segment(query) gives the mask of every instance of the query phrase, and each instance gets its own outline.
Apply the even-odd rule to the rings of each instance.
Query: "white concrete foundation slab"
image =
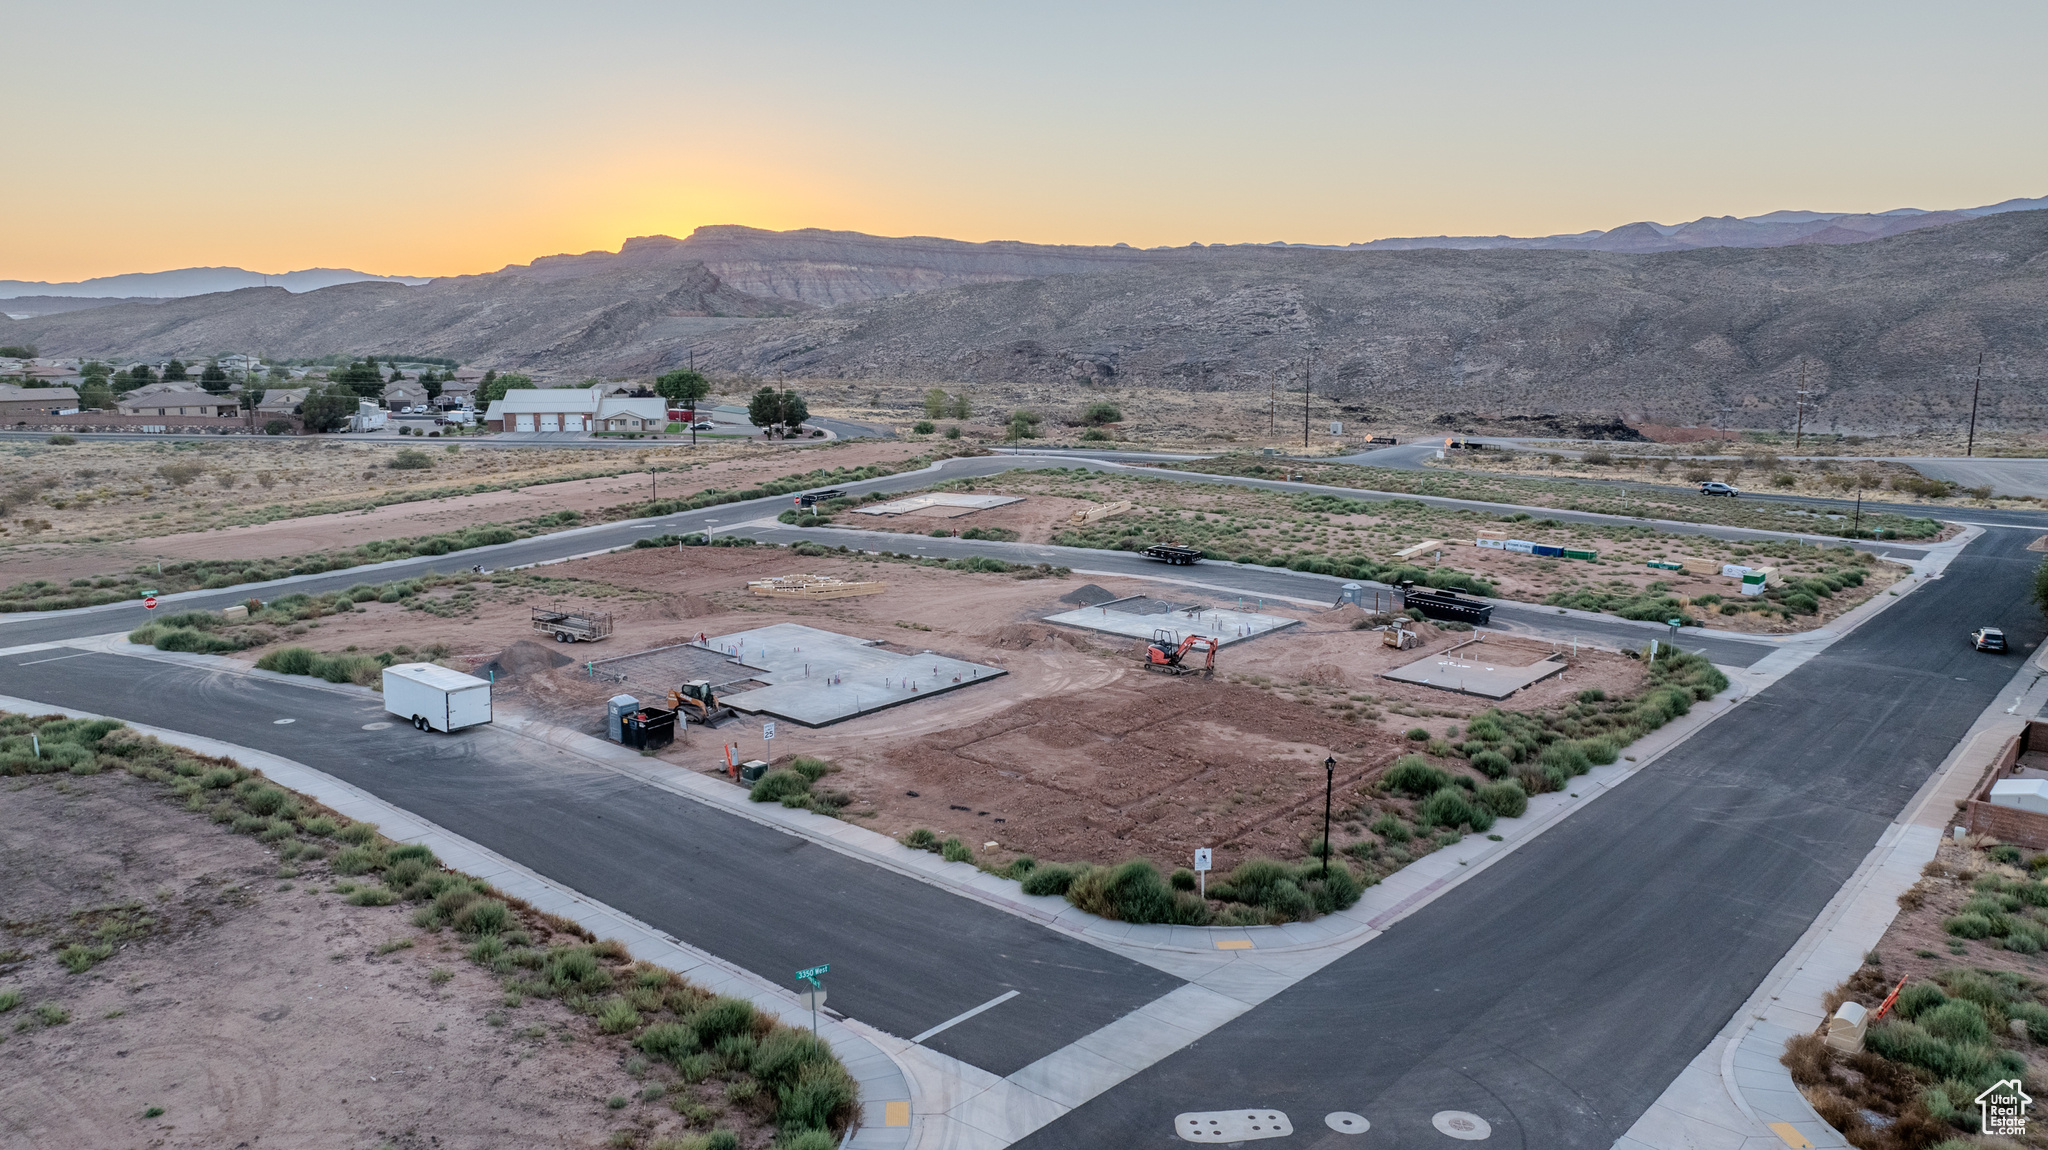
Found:
[[[1564,671],[1567,665],[1560,658],[1550,657],[1522,666],[1504,664],[1489,658],[1482,643],[1426,657],[1381,675],[1388,679],[1492,699],[1505,699],[1516,691]]]
[[[856,514],[893,516],[931,510],[953,509],[956,514],[965,514],[1022,501],[1021,497],[943,493],[930,493],[887,502],[864,505],[849,509]]]
[[[815,728],[866,713],[914,701],[1006,674],[1005,670],[932,654],[903,654],[885,650],[871,641],[800,625],[786,623],[710,638],[705,645],[740,660],[765,687],[720,696],[720,702],[742,712],[779,718]]]
[[[1044,621],[1141,639],[1150,640],[1157,629],[1171,630],[1181,637],[1197,634],[1218,638],[1220,645],[1227,645],[1300,624],[1300,620],[1279,616],[1210,608],[1189,608],[1162,614],[1137,614],[1119,611],[1113,606],[1081,608],[1045,617]]]

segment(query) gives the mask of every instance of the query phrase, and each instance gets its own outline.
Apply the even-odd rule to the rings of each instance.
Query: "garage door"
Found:
[[[535,429],[534,415],[529,414],[516,414],[515,419],[515,431],[531,432]]]
[[[552,432],[561,430],[559,413],[548,413],[539,416],[539,430],[543,432]]]
[[[586,416],[579,415],[564,416],[567,430],[576,431],[585,431],[589,430]]]

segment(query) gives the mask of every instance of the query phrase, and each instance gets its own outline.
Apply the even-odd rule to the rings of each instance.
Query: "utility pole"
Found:
[[[1269,409],[1270,433],[1277,433],[1277,377],[1279,373],[1278,369],[1274,369],[1270,374]]]
[[[1852,537],[1860,537],[1860,507],[1863,484],[1861,475],[1859,471],[1854,518],[1852,524]]]
[[[1808,393],[1805,388],[1806,376],[1806,369],[1803,357],[1801,363],[1800,385],[1795,394],[1796,398],[1797,420],[1795,432],[1795,453],[1799,452],[1803,434],[1803,409],[1806,397]]]
[[[1974,430],[1977,417],[1978,401],[1981,390],[1981,383],[1984,355],[1981,350],[1977,366],[1976,380],[1973,390],[1973,396],[1966,453],[1966,457],[1973,457],[1974,449]]]
[[[1310,410],[1309,405],[1311,389],[1313,356],[1317,349],[1316,345],[1310,344],[1304,363],[1304,437],[1303,446],[1305,451],[1309,446],[1309,426]]]

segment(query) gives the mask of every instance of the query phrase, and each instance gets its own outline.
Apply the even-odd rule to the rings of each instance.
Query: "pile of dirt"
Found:
[[[1013,623],[979,637],[980,641],[991,647],[1004,650],[1049,650],[1074,649],[1077,645],[1073,637],[1049,626]]]
[[[1344,605],[1317,615],[1316,622],[1322,625],[1343,628],[1350,628],[1356,624],[1365,622],[1372,617],[1357,604],[1344,604]]]
[[[531,639],[518,641],[505,648],[489,666],[501,677],[536,675],[570,664],[576,661]]]
[[[1059,602],[1078,607],[1094,606],[1115,600],[1121,596],[1095,584],[1089,583],[1059,597]]]
[[[662,598],[654,613],[663,618],[674,620],[690,619],[719,613],[722,609],[705,595],[685,594]]]

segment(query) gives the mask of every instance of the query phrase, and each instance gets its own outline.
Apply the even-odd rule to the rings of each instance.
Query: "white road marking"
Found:
[[[945,1030],[1018,996],[1020,992],[1012,990],[989,1001],[941,1023],[911,1039],[912,1043],[921,1043]]]
[[[1193,1112],[1177,1115],[1174,1123],[1176,1132],[1184,1141],[1231,1144],[1246,1141],[1291,1136],[1293,1130],[1287,1114],[1275,1110],[1234,1110],[1213,1112]]]
[[[292,718],[281,718],[283,719],[274,720],[274,725],[286,725],[294,723],[296,720]]]
[[[362,725],[361,729],[371,731],[389,729],[393,724],[389,722],[370,722]]]
[[[17,664],[17,666],[27,666],[83,656],[94,652],[78,652],[73,654],[43,659]]]
[[[1334,1112],[1326,1116],[1325,1123],[1330,1129],[1347,1134],[1362,1134],[1370,1130],[1370,1122],[1361,1115],[1351,1112]]]
[[[1446,1110],[1433,1116],[1432,1125],[1442,1133],[1455,1139],[1464,1140],[1483,1140],[1490,1137],[1491,1127],[1487,1121],[1472,1113]]]

